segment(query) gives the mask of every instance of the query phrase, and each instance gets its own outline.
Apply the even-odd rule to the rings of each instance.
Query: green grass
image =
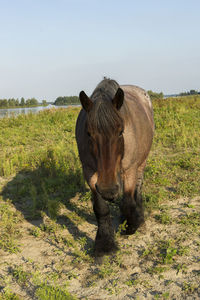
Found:
[[[36,295],[39,300],[64,300],[62,299],[69,300],[76,300],[77,298],[71,295],[66,289],[62,289],[58,287],[51,286],[45,283],[44,283],[39,286],[39,287],[36,291]]]
[[[20,249],[17,240],[20,236],[19,224],[22,219],[21,214],[14,209],[10,203],[10,202],[6,203],[1,201],[1,198],[0,200],[0,249],[2,249],[11,253],[16,253],[21,250]]]
[[[167,198],[172,199],[180,197],[187,197],[199,195],[200,191],[200,187],[199,183],[200,177],[200,138],[199,134],[200,128],[200,97],[185,97],[178,99],[157,100],[153,101],[155,123],[156,128],[153,145],[148,161],[145,173],[145,179],[143,192],[147,207],[151,209],[159,206],[159,204]]]
[[[19,202],[23,206],[30,218],[34,218],[44,209],[52,218],[56,218],[59,208],[59,203],[64,201],[80,192],[84,198],[85,188],[75,140],[75,122],[80,108],[66,110],[62,109],[56,110],[47,110],[35,115],[21,115],[16,117],[0,119],[0,142],[1,146],[0,157],[0,175],[5,178],[14,177],[3,191],[4,199],[7,195],[15,203]],[[198,195],[200,191],[199,181],[200,173],[200,140],[199,136],[200,128],[200,97],[195,96],[178,99],[157,100],[153,101],[156,130],[152,149],[145,172],[144,197],[147,207],[151,209],[158,206],[166,198],[176,198],[182,196]]]
[[[4,289],[6,290],[1,293],[0,294],[0,300],[22,300],[22,298],[14,293],[8,289]]]
[[[176,263],[178,257],[182,256],[186,256],[189,252],[190,249],[181,245],[181,241],[171,239],[169,240],[159,240],[154,243],[154,245],[150,245],[148,248],[144,249],[141,258],[145,260],[145,261],[150,259],[155,263],[150,267],[148,268],[147,272],[151,274],[160,274],[168,270],[169,270],[173,264],[173,269],[174,268],[176,268],[177,272],[184,271],[185,269],[185,265],[177,264],[174,265],[174,263]]]
[[[43,300],[63,300],[61,299],[70,300],[76,300],[77,298],[69,293],[67,289],[67,284],[63,285],[63,287],[59,287],[52,283],[50,285],[50,277],[45,281],[41,281],[39,272],[35,272],[34,274],[29,271],[24,271],[23,266],[19,265],[20,266],[15,266],[14,268],[10,268],[9,272],[12,276],[12,280],[17,282],[20,287],[25,288],[25,287],[32,286],[33,291],[31,293],[33,297],[34,294],[34,299]],[[0,299],[11,300],[11,299],[16,300],[24,299],[19,296],[11,292],[8,288],[4,288],[3,292],[1,293],[0,294]]]
[[[2,145],[2,151],[0,151],[0,176],[7,177],[13,176],[13,178],[3,191],[4,197],[12,195],[12,202],[17,203],[25,209],[28,216],[33,218],[40,214],[40,210],[45,210],[52,218],[56,218],[59,207],[60,199],[64,201],[73,196],[78,192],[84,192],[85,188],[75,140],[74,128],[76,118],[79,110],[75,108],[69,111],[59,110],[44,111],[36,115],[21,115],[16,118],[5,118],[0,121],[0,126],[1,130],[0,137],[0,142]]]
[[[39,225],[28,229],[27,236],[34,239],[47,241],[51,245],[55,246],[55,257],[59,257],[60,262],[48,275],[40,274],[38,268],[34,266],[35,274],[30,273],[22,266],[11,267],[9,275],[11,279],[23,288],[33,286],[33,293],[39,299],[74,299],[67,290],[66,286],[61,284],[66,253],[70,255],[69,265],[75,270],[79,270],[80,264],[93,265],[92,251],[94,242],[80,228],[85,221],[93,223],[94,215],[90,204],[90,192],[85,186],[75,140],[75,124],[80,108],[67,109],[47,110],[40,113],[0,119],[0,250],[9,253],[19,253],[23,247],[18,241],[23,234],[22,222],[24,218],[30,222],[40,220]],[[180,226],[186,226],[191,230],[198,232],[199,224],[199,214],[192,211],[177,220],[170,216],[167,209],[163,205],[166,200],[174,200],[181,197],[194,197],[200,194],[200,97],[184,97],[180,99],[153,100],[155,123],[156,127],[154,141],[145,172],[143,191],[146,209],[150,211],[159,208],[160,212],[155,215],[156,222],[167,226],[176,223]],[[152,257],[156,264],[148,269],[149,274],[161,274],[176,262],[176,258],[187,254],[188,249],[171,239],[159,241],[143,250],[142,261]],[[94,286],[97,280],[112,278],[106,288],[110,294],[119,292],[115,275],[117,271],[123,269],[122,255],[131,249],[125,249],[121,246],[122,252],[118,252],[115,258],[106,258],[102,265],[94,269],[93,275],[89,275],[87,285]],[[5,287],[0,294],[0,299],[23,299],[10,290],[7,282],[3,281],[0,285]],[[139,283],[138,279],[130,277],[125,282],[125,286],[134,286]],[[76,272],[65,274],[64,283],[77,277]],[[185,271],[185,265],[176,263],[177,272]],[[182,290],[191,291],[196,288],[186,283]],[[125,224],[119,230],[124,230]],[[115,238],[120,239],[119,233]],[[167,298],[168,294],[161,296]],[[192,209],[188,203],[188,209]],[[67,228],[71,231],[67,232]]]

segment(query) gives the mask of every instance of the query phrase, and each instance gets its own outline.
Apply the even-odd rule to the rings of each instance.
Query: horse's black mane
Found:
[[[91,96],[91,100],[93,101],[93,107],[91,111],[88,115],[88,125],[91,126],[92,130],[98,131],[98,132],[107,136],[111,136],[118,128],[123,126],[123,122],[122,119],[117,111],[113,106],[112,101],[120,85],[114,80],[104,78],[98,85]]]

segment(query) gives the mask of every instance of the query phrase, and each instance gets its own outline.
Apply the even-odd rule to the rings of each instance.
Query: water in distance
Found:
[[[16,108],[0,109],[0,118],[2,118],[6,116],[10,117],[11,116],[16,116],[21,114],[36,113],[45,109],[58,108],[66,108],[70,106],[81,106],[79,105],[69,105],[57,106],[49,104],[48,106],[29,107],[21,108]]]

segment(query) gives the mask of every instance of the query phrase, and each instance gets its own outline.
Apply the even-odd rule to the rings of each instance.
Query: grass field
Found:
[[[137,232],[134,236],[121,237],[118,231],[116,235],[120,248],[115,257],[105,257],[103,265],[95,265],[93,255],[93,248],[96,229],[96,222],[90,201],[90,193],[83,178],[76,145],[74,129],[79,108],[45,110],[40,113],[0,119],[0,299],[117,299],[144,299],[198,299],[200,292],[200,269],[199,264],[200,232],[200,96],[177,98],[153,101],[156,130],[153,146],[147,164],[143,189],[143,194],[146,210],[146,227]],[[118,209],[112,204],[113,219],[118,215]]]

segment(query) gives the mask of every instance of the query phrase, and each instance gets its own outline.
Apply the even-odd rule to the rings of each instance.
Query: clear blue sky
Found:
[[[166,94],[179,92],[194,89],[200,90],[200,0],[188,0],[88,0],[0,0],[0,98],[19,97],[35,97],[40,100],[45,99],[52,102],[57,96],[72,95],[77,95],[83,88],[89,95],[104,75],[115,79],[121,84],[136,84],[148,90],[162,91]]]

